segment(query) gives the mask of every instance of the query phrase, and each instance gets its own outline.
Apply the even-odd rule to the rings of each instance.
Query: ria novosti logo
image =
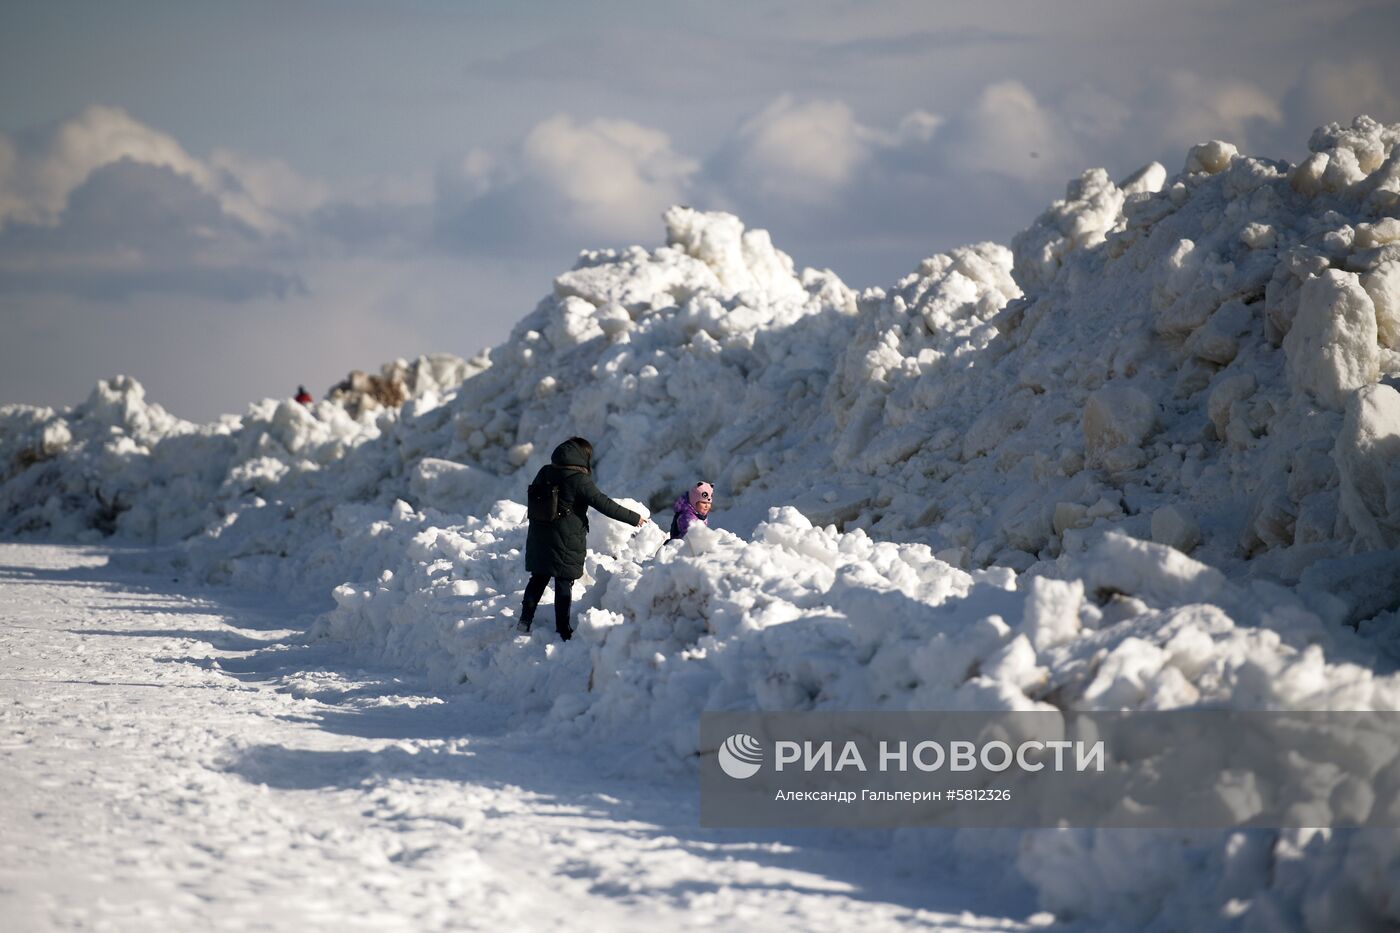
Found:
[[[717,754],[718,763],[725,774],[734,779],[746,779],[759,772],[763,761],[763,749],[761,743],[749,734],[737,733],[730,736],[720,747]]]

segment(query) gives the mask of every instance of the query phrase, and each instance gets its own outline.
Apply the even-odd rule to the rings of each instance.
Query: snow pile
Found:
[[[1193,148],[1184,172],[1168,182],[1159,166],[1150,166],[1119,187],[1100,170],[1089,171],[1013,245],[1015,279],[1026,291],[991,320],[994,335],[971,361],[927,352],[918,309],[898,292],[877,309],[890,322],[845,352],[839,400],[858,394],[850,417],[860,432],[837,450],[861,450],[867,437],[886,443],[912,422],[926,428],[890,453],[849,464],[899,490],[869,527],[892,536],[927,525],[921,537],[939,548],[969,548],[964,564],[1000,563],[1022,569],[1088,545],[1087,529],[1115,525],[1134,535],[1194,548],[1213,565],[1234,566],[1244,556],[1263,557],[1251,569],[1292,581],[1312,560],[1400,544],[1394,531],[1396,464],[1379,459],[1377,444],[1400,429],[1392,408],[1400,362],[1392,321],[1400,290],[1400,229],[1390,192],[1400,161],[1394,130],[1362,118],[1346,132],[1334,126],[1313,136],[1316,156],[1299,168],[1241,156],[1224,143]],[[1320,165],[1362,165],[1369,174],[1322,174],[1313,185],[1308,172]],[[1363,498],[1346,492],[1360,473],[1375,494]]]
[[[462,374],[479,371],[482,364],[437,353],[409,364],[401,360],[384,366],[385,384],[411,399],[402,410],[348,396],[303,406],[290,400],[265,399],[251,405],[242,417],[226,416],[206,426],[185,422],[146,400],[144,387],[127,375],[100,381],[85,402],[64,411],[15,405],[0,407],[0,528],[12,535],[39,534],[88,542],[113,534],[121,541],[166,544],[217,531],[236,516],[267,508],[274,489],[288,515],[298,506],[313,506],[319,494],[335,499],[345,496],[353,471],[346,469],[349,450],[380,437],[383,426],[432,408]],[[333,462],[341,467],[334,476],[318,482],[311,477]],[[384,464],[376,462],[373,475],[360,477],[372,488]],[[302,536],[325,532],[323,522],[314,529],[301,529]]]
[[[876,541],[864,532],[817,528],[793,508],[775,509],[747,541],[725,530],[698,527],[681,543],[663,544],[661,530],[597,522],[575,613],[577,632],[567,647],[542,631],[520,640],[511,629],[519,603],[523,505],[502,501],[488,514],[450,527],[402,502],[343,542],[357,556],[376,543],[385,566],[374,579],[341,585],[316,634],[353,642],[391,663],[426,668],[436,682],[514,705],[522,721],[593,738],[642,740],[666,767],[695,755],[695,718],[702,709],[1167,709],[1200,704],[1279,709],[1395,709],[1400,702],[1400,677],[1374,671],[1375,647],[1302,595],[1271,583],[1235,581],[1171,548],[1114,534],[1063,564],[1064,578],[1017,578],[1005,568],[966,572],[937,559],[926,545]],[[1040,891],[1044,905],[1053,911],[1184,929],[1214,928],[1228,902],[1254,903],[1255,916],[1317,916],[1322,928],[1353,928],[1358,911],[1394,918],[1391,895],[1400,839],[1385,833],[1048,831],[998,836],[972,830],[957,832],[952,843],[984,858],[991,846]],[[911,831],[903,841],[916,857],[945,842]]]
[[[483,357],[468,362],[451,354],[437,353],[417,358],[412,363],[399,359],[383,365],[379,374],[368,374],[360,370],[354,370],[327,393],[327,399],[344,407],[353,417],[387,408],[397,408],[409,399],[431,395],[440,396],[453,389],[466,378],[490,365]]]
[[[178,544],[173,558],[202,578],[335,598],[317,630],[395,663],[429,671],[445,688],[481,691],[545,728],[637,738],[668,768],[695,754],[694,720],[701,709],[1163,709],[1207,703],[1279,709],[1396,709],[1400,680],[1377,655],[1400,640],[1400,221],[1400,130],[1362,119],[1314,133],[1311,157],[1298,167],[1246,157],[1220,141],[1194,147],[1176,177],[1154,163],[1118,185],[1100,170],[1087,172],[1009,248],[983,243],[930,258],[890,289],[854,294],[830,271],[803,270],[735,217],[672,208],[663,248],[589,252],[458,386],[425,363],[415,374],[428,388],[401,409],[263,402],[213,425],[191,426],[146,403],[134,381],[115,379],[74,410],[0,409],[0,529]],[[1394,834],[1048,833],[1008,834],[1004,852],[1052,910],[1172,927],[1219,924],[1223,909],[1249,913],[1249,922],[1355,927],[1363,918],[1400,919],[1388,891],[1400,853]],[[578,638],[565,647],[544,632],[520,641],[511,630],[523,581],[524,487],[558,441],[575,433],[595,440],[600,486],[643,509],[661,509],[698,478],[715,483],[719,504],[711,525],[670,546],[654,525],[637,532],[598,518],[575,610]],[[1199,915],[1176,918],[1163,898],[1186,883],[1200,887]],[[960,846],[994,845],[960,833]]]
[[[1312,606],[1305,595],[1265,582],[1239,583],[1169,547],[1110,533],[1091,552],[1064,563],[1064,578],[1032,577],[1021,582],[1005,567],[966,572],[939,560],[926,545],[876,541],[864,532],[815,527],[794,508],[774,509],[748,542],[728,531],[703,528],[674,544],[653,524],[637,532],[614,522],[593,530],[584,588],[574,602],[579,636],[590,651],[561,650],[550,636],[538,635],[526,649],[507,622],[518,611],[523,505],[502,501],[487,515],[447,528],[402,502],[345,541],[354,550],[375,539],[386,566],[373,580],[336,587],[337,609],[323,617],[321,628],[371,648],[390,662],[427,667],[443,684],[468,683],[521,706],[588,720],[588,731],[633,730],[641,724],[673,734],[676,751],[692,754],[694,715],[706,708],[961,709],[1166,709],[1212,702],[1278,709],[1390,709],[1400,702],[1400,678],[1377,676],[1369,667],[1373,646],[1326,618],[1336,605]]]

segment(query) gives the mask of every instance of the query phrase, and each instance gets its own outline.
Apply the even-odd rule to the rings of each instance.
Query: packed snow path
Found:
[[[962,888],[914,876],[880,840],[778,837],[697,830],[694,780],[667,786],[608,776],[600,755],[593,760],[504,731],[494,711],[430,691],[399,676],[355,667],[332,646],[302,644],[303,619],[274,601],[251,602],[246,594],[191,589],[167,578],[134,577],[113,571],[101,549],[5,544],[0,546],[0,906],[6,930],[93,929],[656,929],[679,928],[1020,930],[1028,924],[985,913],[1025,917],[1031,908],[1023,892]]]

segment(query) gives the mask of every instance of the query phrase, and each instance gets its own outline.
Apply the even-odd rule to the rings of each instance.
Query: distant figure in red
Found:
[[[313,397],[311,396],[303,385],[299,385],[297,394],[295,397],[295,401],[307,406],[311,405],[313,401]]]

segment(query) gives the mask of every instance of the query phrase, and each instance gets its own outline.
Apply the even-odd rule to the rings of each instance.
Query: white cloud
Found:
[[[258,231],[273,232],[285,229],[278,215],[307,210],[326,199],[325,188],[300,176],[282,161],[251,158],[220,149],[206,161],[189,154],[174,137],[138,121],[120,108],[94,105],[23,143],[0,134],[0,227],[14,223],[57,226],[72,194],[99,169],[126,160],[142,165],[165,168],[192,181],[199,189],[218,199],[223,211]]]
[[[225,149],[216,149],[211,153],[208,161],[211,168],[224,176],[217,192],[225,210],[257,228],[266,229],[272,225],[271,214],[289,215],[303,214],[323,205],[329,200],[331,192],[325,184],[302,176],[283,160],[251,157]]]
[[[1176,71],[1170,74],[1157,95],[1148,98],[1164,143],[1185,147],[1214,138],[1222,138],[1244,148],[1252,148],[1254,130],[1258,127],[1274,126],[1282,122],[1282,113],[1277,100],[1255,85],[1246,81],[1210,78],[1193,72]]]
[[[208,295],[235,303],[266,294],[288,295],[302,288],[295,273],[288,272],[273,246],[247,224],[226,212],[214,197],[168,167],[124,159],[97,168],[70,195],[58,222],[51,226],[39,224],[13,224],[0,231],[0,292],[26,294],[56,293],[84,295],[117,301],[138,293],[170,293]]]
[[[172,136],[148,126],[115,107],[91,106],[69,120],[12,138],[0,135],[0,289],[7,293],[84,295],[116,302],[137,293],[207,295],[235,303],[263,295],[288,295],[302,288],[297,274],[287,269],[283,253],[303,211],[322,197],[318,189],[280,162],[248,159],[223,151],[205,161],[192,156]],[[275,233],[281,248],[272,248]]]
[[[869,157],[878,135],[858,123],[850,107],[842,101],[822,100],[798,103],[786,94],[744,122],[735,137],[731,159],[731,181],[758,195],[796,201],[823,201],[845,184]]]
[[[500,161],[484,148],[474,147],[454,166],[454,171],[448,173],[462,196],[466,198],[478,197],[488,192],[497,181],[502,169]]]
[[[563,113],[535,124],[517,144],[493,152],[476,148],[438,172],[433,206],[440,240],[454,250],[463,247],[514,255],[565,246],[571,254],[584,247],[655,241],[664,209],[689,198],[699,163],[676,152],[666,133],[627,120],[607,119],[579,120]]]
[[[1030,90],[1023,84],[1014,80],[994,83],[984,88],[967,111],[957,116],[950,125],[944,143],[949,165],[956,171],[970,174],[995,173],[1023,180],[1065,174],[1079,158],[1077,149],[1062,126],[1060,118],[1042,107]]]
[[[928,143],[938,130],[945,122],[941,116],[917,108],[902,118],[891,141],[896,145],[912,143]]]
[[[542,184],[569,214],[573,226],[609,236],[651,234],[657,226],[657,217],[669,205],[683,199],[689,182],[699,164],[674,152],[667,134],[626,120],[595,119],[581,124],[567,115],[556,115],[535,126],[524,139],[521,148],[525,184]]]
[[[144,125],[119,108],[92,105],[73,118],[59,124],[37,144],[21,149],[10,142],[11,166],[3,175],[3,190],[0,195],[0,221],[56,225],[72,191],[85,181],[95,169],[124,159],[167,168],[192,179],[206,191],[213,188],[213,176],[207,167],[189,155],[173,137]]]
[[[1097,148],[1101,141],[1108,141],[1128,136],[1137,136],[1136,132],[1129,129],[1135,117],[1140,114],[1141,108],[1134,108],[1120,96],[1109,92],[1098,86],[1086,85],[1074,88],[1064,96],[1058,109],[1062,112],[1067,130],[1076,138],[1091,141],[1095,144],[1092,148]]]
[[[1366,114],[1383,121],[1400,120],[1400,97],[1394,93],[1378,63],[1369,57],[1343,61],[1320,61],[1311,64],[1304,69],[1297,84],[1288,95],[1287,105],[1294,122],[1313,127],[1332,122],[1349,123],[1357,115]]]

